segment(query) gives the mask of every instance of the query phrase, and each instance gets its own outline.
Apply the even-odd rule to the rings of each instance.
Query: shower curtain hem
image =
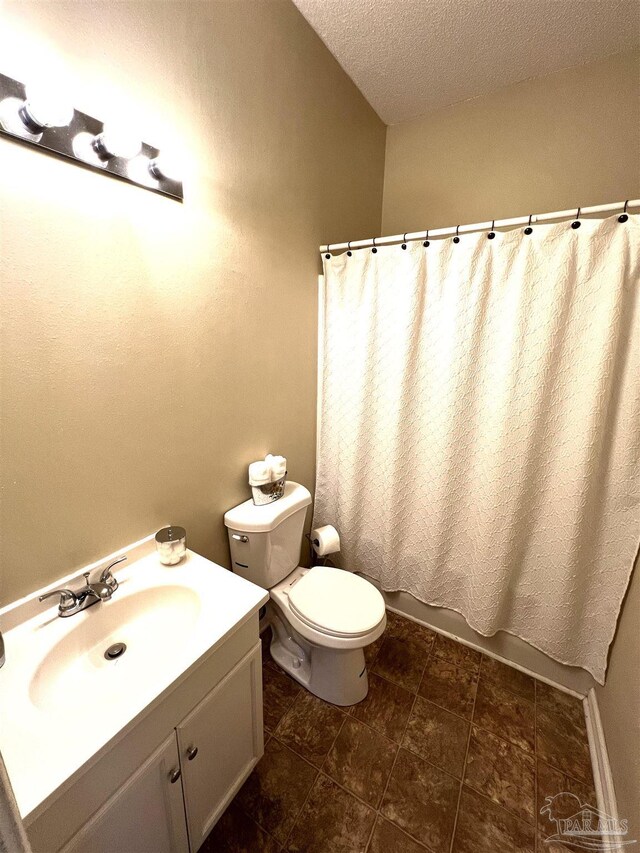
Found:
[[[453,606],[423,599],[410,590],[399,587],[387,588],[378,580],[382,591],[391,593],[396,592],[401,592],[409,594],[416,600],[429,606],[437,607],[452,611],[462,616],[468,626],[478,634],[483,637],[488,638],[494,637],[497,633],[502,632],[515,637],[525,642],[533,648],[544,654],[551,659],[563,665],[581,669],[590,674],[599,685],[604,686],[606,673],[606,667],[602,679],[589,667],[567,661],[559,657],[538,645],[526,637],[504,628],[498,628],[492,633],[485,633],[477,628],[468,618],[466,614],[461,610]],[[432,629],[438,633],[437,629],[433,628]],[[433,627],[427,624],[427,627]]]

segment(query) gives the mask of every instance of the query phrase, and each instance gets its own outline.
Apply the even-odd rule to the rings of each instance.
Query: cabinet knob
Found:
[[[192,760],[197,756],[198,752],[198,748],[194,746],[192,746],[187,749],[187,754],[188,760]]]
[[[181,777],[181,772],[180,768],[174,768],[169,774],[169,779],[172,784],[176,783]]]

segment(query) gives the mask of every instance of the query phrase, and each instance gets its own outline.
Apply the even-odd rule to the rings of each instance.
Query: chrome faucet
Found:
[[[116,591],[119,585],[117,579],[113,576],[112,571],[114,566],[126,560],[128,556],[124,555],[114,561],[101,572],[100,579],[100,583],[109,587],[112,593]]]
[[[113,562],[102,571],[99,580],[93,583],[89,582],[90,572],[83,573],[85,580],[85,586],[77,592],[67,588],[55,589],[39,597],[40,602],[54,595],[60,595],[58,610],[59,617],[68,617],[84,610],[100,601],[109,600],[118,587],[118,583],[111,570],[116,565],[127,559],[125,554]]]

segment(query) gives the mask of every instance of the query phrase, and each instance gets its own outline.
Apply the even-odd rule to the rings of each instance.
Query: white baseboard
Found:
[[[450,632],[419,619],[412,615],[386,604],[386,609],[399,615],[409,620],[425,626],[436,633],[440,634],[454,640],[459,643],[466,646],[522,672],[559,690],[582,700],[586,700],[584,694],[575,691],[536,672],[509,659],[504,657],[466,639],[460,637]]]
[[[584,700],[584,709],[596,794],[598,810],[617,820],[618,816],[617,803],[611,769],[595,689],[591,688]],[[607,848],[612,853],[620,853],[627,848],[619,837],[617,840],[612,838],[609,842],[613,845]]]

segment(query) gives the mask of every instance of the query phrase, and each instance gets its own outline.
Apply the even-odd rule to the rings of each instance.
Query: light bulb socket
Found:
[[[40,133],[49,128],[67,127],[71,122],[74,115],[74,110],[72,105],[60,97],[57,91],[39,86],[26,86],[25,91],[25,99],[18,111],[19,116],[26,129],[33,133]]]
[[[95,136],[92,142],[92,148],[102,162],[105,162],[115,157],[130,160],[137,156],[142,148],[142,144],[137,138],[124,135],[118,130],[114,132],[112,128],[105,125],[101,133]]]
[[[30,113],[28,102],[24,102],[18,111],[19,116],[26,129],[31,133],[36,134],[41,134],[46,127],[47,126],[36,120],[34,116]]]
[[[115,156],[107,147],[104,142],[103,134],[99,134],[92,139],[91,147],[101,161],[106,162]]]
[[[149,161],[149,171],[153,178],[158,180],[162,180],[166,178],[166,177],[162,171],[159,161],[159,158],[154,158]]]
[[[159,155],[151,159],[148,166],[149,172],[154,179],[159,180],[168,180],[174,182],[180,182],[179,173],[174,160],[161,153]]]

